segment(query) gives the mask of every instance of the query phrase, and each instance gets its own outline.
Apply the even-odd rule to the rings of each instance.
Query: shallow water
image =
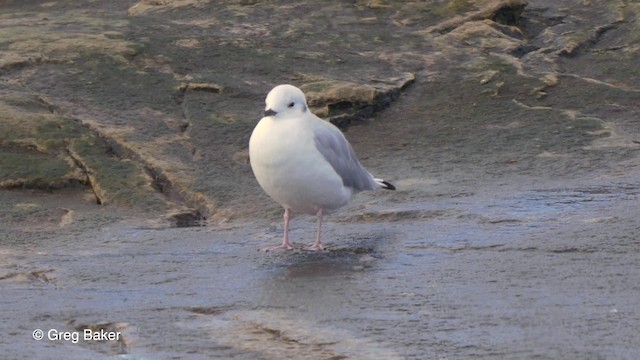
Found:
[[[4,275],[2,298],[2,346],[8,359],[46,353],[51,359],[60,356],[71,359],[121,354],[120,358],[137,359],[182,357],[199,358],[417,359],[422,358],[634,358],[640,355],[636,331],[640,316],[637,310],[638,287],[638,187],[630,179],[535,190],[491,193],[478,190],[480,194],[404,206],[391,221],[372,221],[376,214],[388,220],[390,210],[369,209],[369,216],[360,221],[340,221],[341,213],[328,218],[325,240],[330,250],[322,253],[294,251],[271,254],[256,250],[279,240],[279,231],[248,223],[239,228],[223,230],[209,228],[153,229],[114,226],[16,249],[2,248]],[[123,342],[34,341],[30,334],[35,328],[75,331],[89,325],[122,330]],[[301,217],[295,220],[292,236],[297,243],[313,240],[313,219]]]

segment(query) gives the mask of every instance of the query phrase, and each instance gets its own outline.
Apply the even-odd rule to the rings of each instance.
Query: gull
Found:
[[[348,203],[352,196],[360,191],[380,189],[396,190],[391,183],[374,177],[360,164],[353,149],[340,130],[332,124],[316,116],[309,110],[304,93],[298,88],[292,85],[285,84],[274,87],[266,96],[264,116],[254,129],[249,142],[250,164],[256,179],[261,187],[271,198],[284,207],[284,237],[281,245],[263,250],[265,251],[292,250],[294,245],[289,241],[289,222],[293,213],[303,213],[317,216],[317,232],[315,242],[307,250],[324,250],[321,241],[321,230],[323,215],[334,211]]]

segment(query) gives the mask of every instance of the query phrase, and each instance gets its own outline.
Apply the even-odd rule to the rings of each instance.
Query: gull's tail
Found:
[[[373,179],[384,189],[391,190],[396,190],[395,186],[392,184],[382,179],[376,178]]]

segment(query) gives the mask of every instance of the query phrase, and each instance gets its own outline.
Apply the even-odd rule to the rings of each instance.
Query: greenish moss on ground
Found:
[[[36,153],[19,153],[8,151],[0,151],[0,188],[13,188],[17,187],[38,188],[60,188],[71,182],[82,182],[82,179],[76,175],[75,169],[71,167],[67,161],[46,154]]]
[[[0,123],[0,188],[11,188],[22,187],[46,189],[57,189],[72,185],[83,184],[91,186],[99,202],[104,204],[111,203],[126,205],[136,205],[163,211],[169,207],[162,195],[157,193],[152,185],[152,179],[140,165],[127,159],[121,159],[113,155],[109,145],[89,129],[73,119],[58,115],[48,109],[46,103],[37,98],[12,94],[0,97],[0,110],[3,117]]]

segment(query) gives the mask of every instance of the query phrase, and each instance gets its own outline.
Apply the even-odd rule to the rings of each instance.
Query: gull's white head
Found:
[[[281,117],[301,114],[307,112],[307,107],[306,98],[303,92],[298,88],[292,85],[285,84],[274,87],[268,94],[265,100],[265,109],[264,116],[274,116]]]

